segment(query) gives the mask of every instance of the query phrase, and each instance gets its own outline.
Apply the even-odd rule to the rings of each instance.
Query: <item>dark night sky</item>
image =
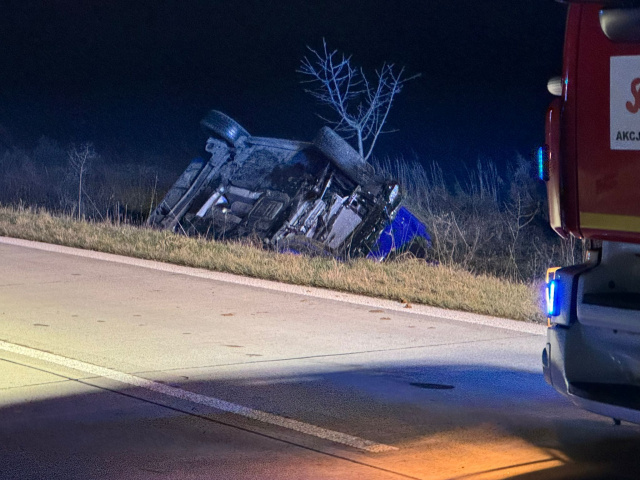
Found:
[[[353,61],[370,71],[386,61],[406,66],[408,74],[421,73],[422,77],[407,84],[390,115],[389,126],[400,131],[384,137],[377,153],[456,163],[474,163],[478,157],[494,159],[498,164],[531,151],[542,139],[545,107],[551,99],[546,90],[547,78],[560,74],[562,42],[566,7],[551,0],[244,0],[240,1],[198,0],[3,0],[0,18],[0,123],[13,137],[15,143],[29,146],[42,134],[61,141],[93,141],[99,150],[164,153],[182,161],[198,148],[198,120],[212,107],[228,113],[253,134],[310,140],[321,125],[313,99],[304,92],[296,71],[308,45],[320,48],[323,36],[330,46],[353,56]]]

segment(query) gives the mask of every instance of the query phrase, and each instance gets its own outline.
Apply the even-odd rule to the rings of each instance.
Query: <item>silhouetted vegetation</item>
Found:
[[[432,247],[429,251],[433,260],[445,265],[459,266],[473,273],[494,275],[516,281],[533,281],[542,277],[548,267],[573,264],[579,261],[583,245],[574,239],[564,240],[553,232],[549,225],[546,192],[543,184],[537,179],[533,160],[518,157],[501,176],[493,162],[478,160],[474,169],[468,169],[466,178],[455,178],[446,182],[441,164],[434,162],[427,168],[416,162],[389,160],[377,162],[376,168],[398,179],[405,191],[405,205],[425,223],[432,239]]]
[[[53,140],[42,136],[33,149],[11,148],[0,153],[0,204],[42,207],[52,212],[94,219],[141,224],[146,218],[150,211],[182,170],[183,165],[177,165],[175,170],[157,166],[162,163],[153,158],[132,158],[114,155],[105,158],[89,144],[80,144],[63,147]]]

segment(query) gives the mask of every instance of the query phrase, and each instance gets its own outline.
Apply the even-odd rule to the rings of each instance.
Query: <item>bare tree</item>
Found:
[[[370,157],[379,135],[386,132],[383,129],[395,96],[400,92],[405,82],[419,76],[404,78],[404,67],[396,71],[394,64],[384,63],[376,73],[376,82],[369,82],[362,68],[354,67],[351,63],[351,57],[347,57],[343,54],[338,54],[337,50],[329,51],[326,43],[323,39],[323,48],[320,52],[308,47],[313,55],[311,59],[305,57],[298,72],[309,78],[302,83],[315,84],[314,88],[305,90],[322,103],[327,105],[337,113],[338,120],[323,119],[334,126],[335,131],[347,132],[347,139],[355,136],[359,153],[366,160]]]
[[[84,143],[79,145],[72,144],[67,152],[68,156],[69,166],[73,174],[77,177],[78,185],[78,211],[77,209],[78,218],[81,218],[82,212],[82,200],[84,179],[91,166],[91,162],[97,157],[92,143]]]

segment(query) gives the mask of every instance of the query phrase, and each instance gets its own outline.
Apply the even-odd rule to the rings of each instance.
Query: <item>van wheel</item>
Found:
[[[214,134],[231,145],[235,147],[239,146],[243,140],[251,135],[237,122],[221,112],[215,110],[211,110],[200,123],[203,128],[206,132]]]
[[[348,176],[352,180],[357,183],[367,183],[368,178],[374,174],[373,167],[364,160],[357,151],[333,130],[325,126],[318,133],[313,143],[331,162]]]

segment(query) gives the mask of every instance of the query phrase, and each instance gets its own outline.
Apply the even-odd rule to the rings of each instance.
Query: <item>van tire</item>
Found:
[[[236,147],[243,143],[244,139],[250,137],[249,133],[238,123],[234,120],[221,112],[215,110],[211,110],[200,123],[203,128],[206,132],[214,134],[231,145],[232,146]]]
[[[353,181],[360,184],[367,183],[368,178],[374,174],[373,167],[364,160],[362,156],[341,137],[333,130],[325,126],[318,133],[313,143],[330,161]]]

